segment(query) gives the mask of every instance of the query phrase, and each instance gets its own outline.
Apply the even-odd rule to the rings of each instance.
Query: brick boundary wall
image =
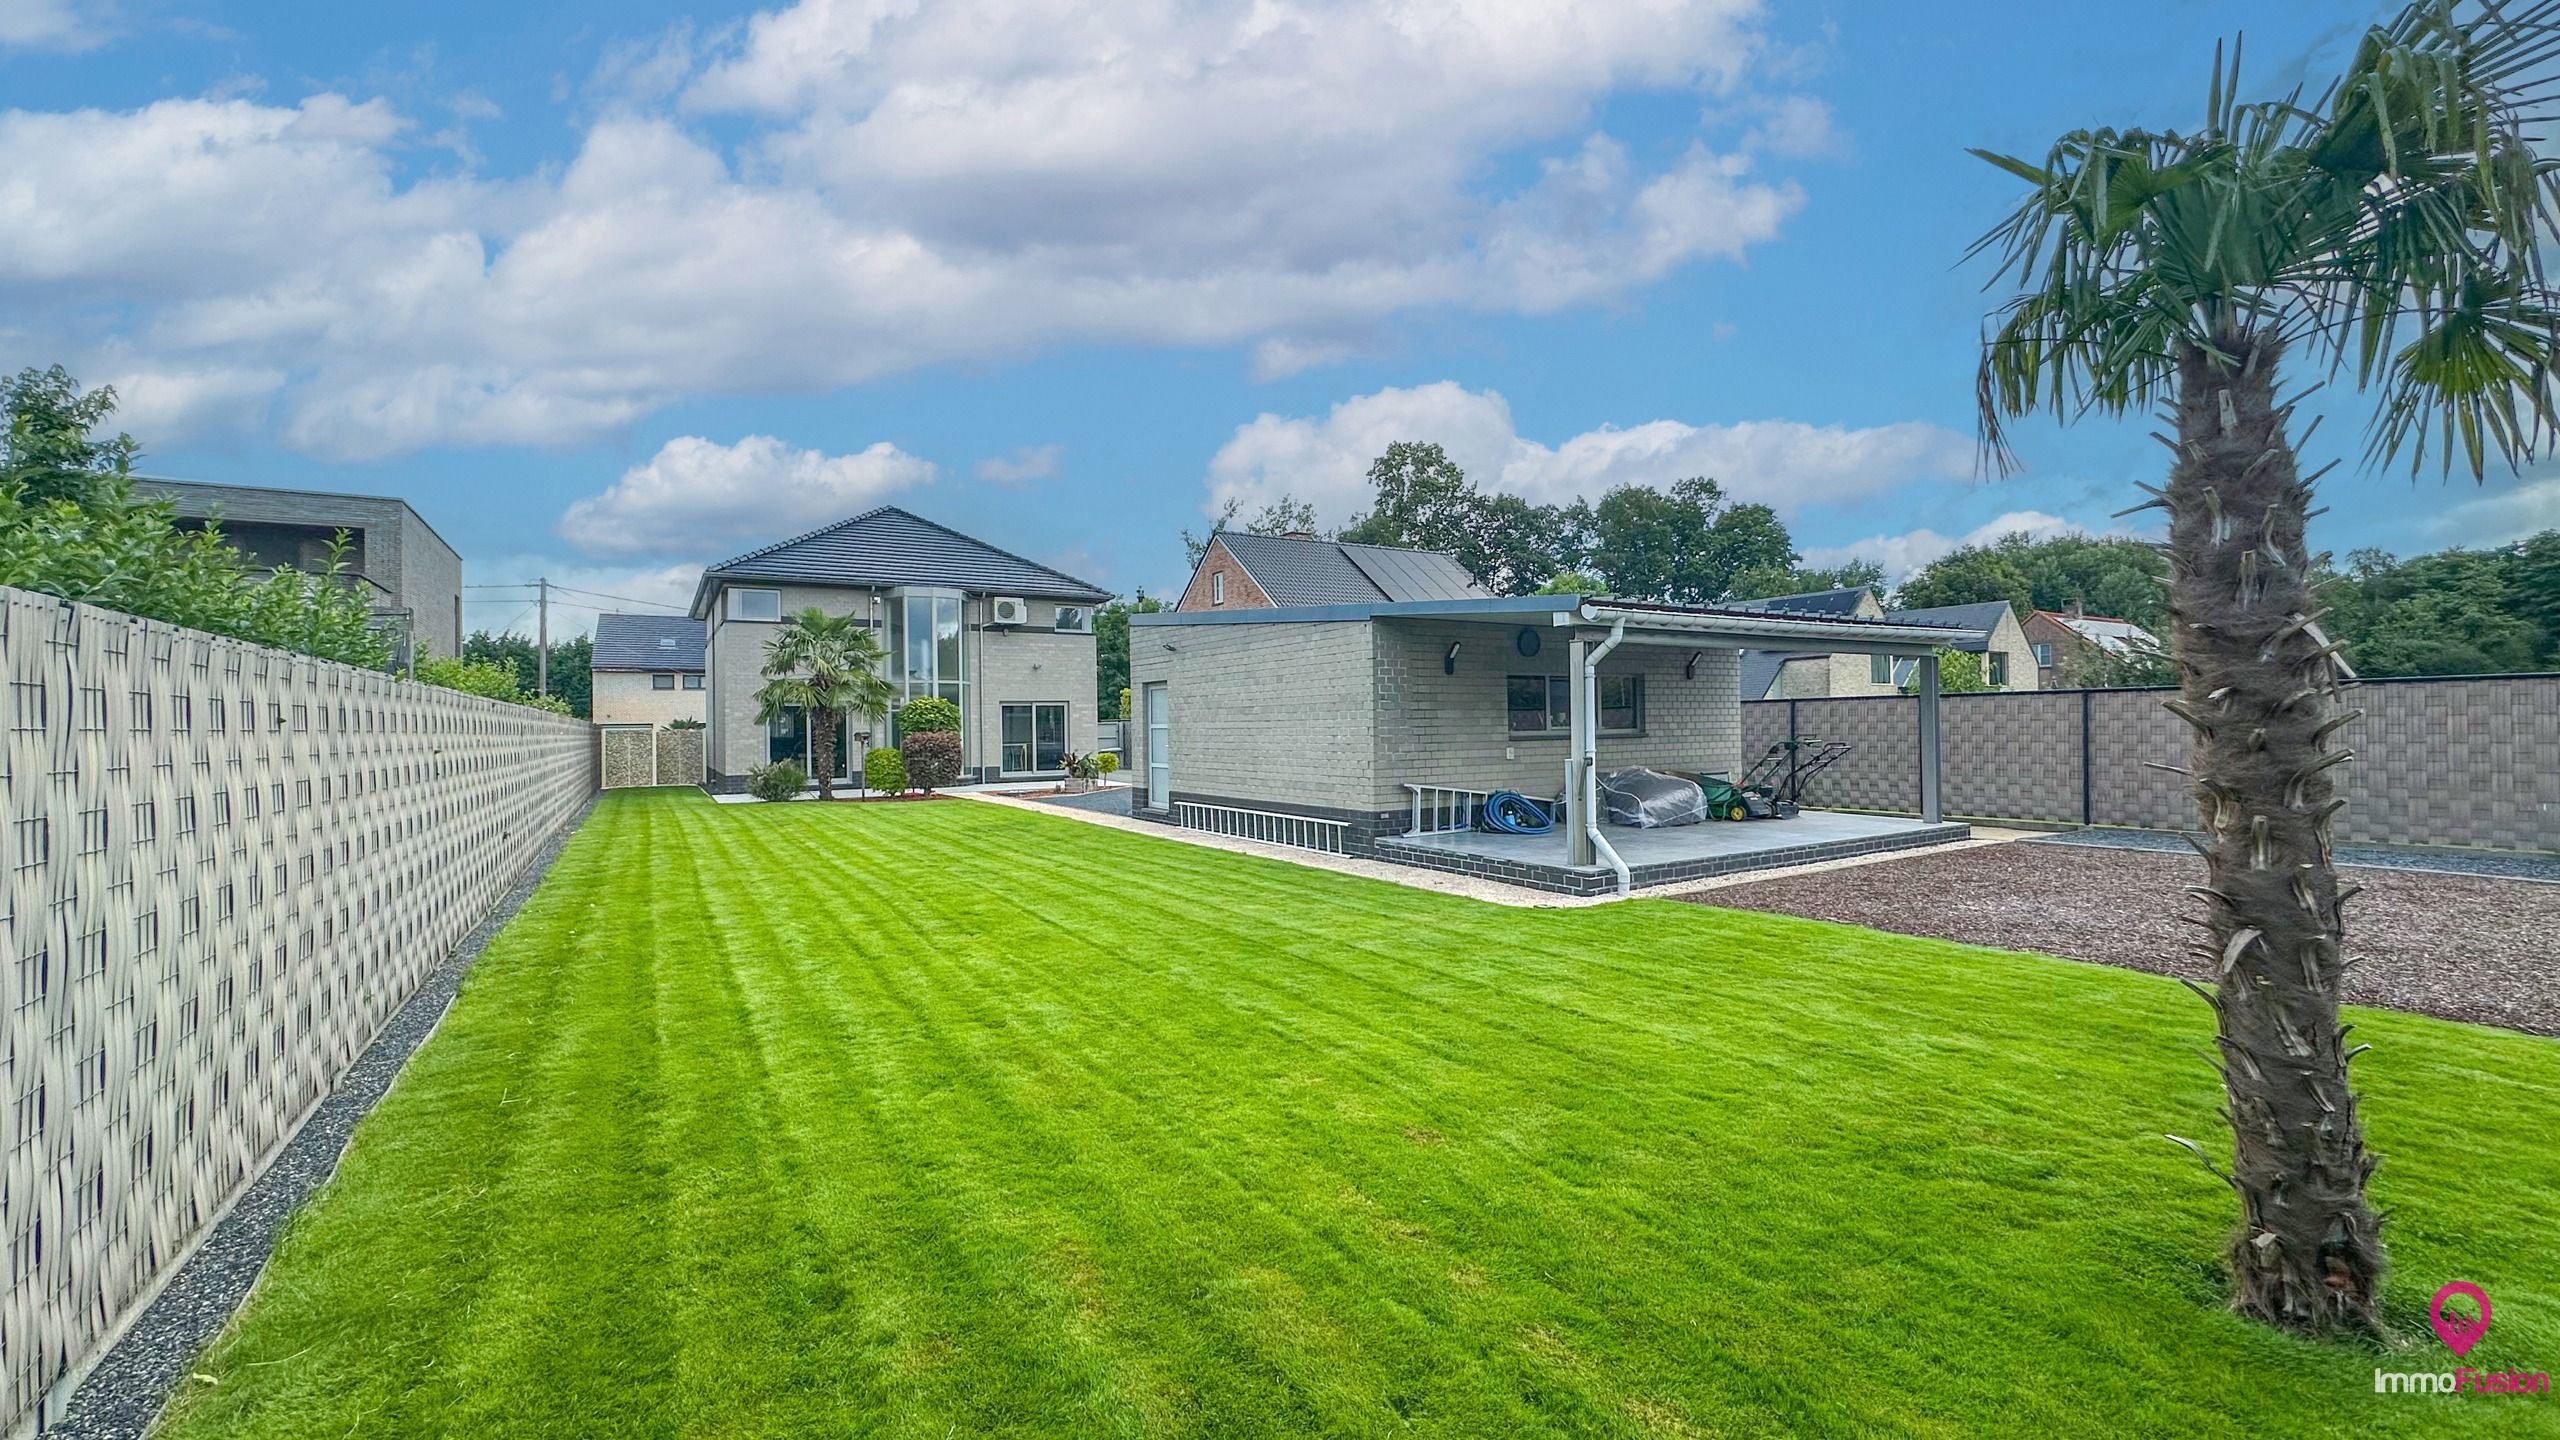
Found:
[[[2560,851],[2560,675],[2365,680],[2347,689],[2346,706],[2367,712],[2341,733],[2356,759],[2344,769],[2338,839],[2353,842]],[[2187,726],[2160,706],[2171,690],[2048,691],[1949,696],[1942,701],[1943,809],[1949,816],[2178,830],[2196,825],[2195,803],[2180,769],[2188,764]],[[1846,739],[1855,747],[1841,762],[1813,779],[1805,797],[1810,805],[1909,813],[1917,809],[1917,700],[1895,697],[1750,701],[1742,705],[1744,765],[1789,735]]]
[[[0,758],[0,953],[14,979],[0,1071],[11,1116],[0,1203],[11,1268],[0,1306],[0,1426],[19,1432],[41,1419],[291,1136],[440,959],[471,932],[547,840],[597,789],[598,744],[586,722],[15,590],[0,589],[0,669],[8,684]]]

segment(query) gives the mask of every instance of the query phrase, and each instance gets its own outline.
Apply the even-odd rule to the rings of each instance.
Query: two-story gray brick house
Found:
[[[1099,587],[895,507],[882,507],[710,566],[697,587],[690,613],[705,625],[706,785],[717,792],[741,790],[749,769],[783,758],[807,765],[810,740],[796,713],[759,723],[756,700],[767,645],[785,618],[812,605],[830,614],[856,616],[873,629],[887,655],[887,675],[902,697],[937,695],[958,705],[963,715],[963,763],[969,780],[1059,776],[1067,754],[1093,751],[1097,732],[1097,660],[1093,609],[1111,596]],[[859,771],[859,736],[867,731],[874,746],[893,743],[888,716],[851,719],[835,747],[842,778]]]

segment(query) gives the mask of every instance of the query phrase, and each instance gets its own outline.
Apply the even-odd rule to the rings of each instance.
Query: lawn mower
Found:
[[[1793,818],[1798,812],[1808,782],[1852,750],[1851,742],[1796,737],[1774,743],[1750,768],[1738,786],[1729,787],[1740,794],[1747,815],[1733,818]]]

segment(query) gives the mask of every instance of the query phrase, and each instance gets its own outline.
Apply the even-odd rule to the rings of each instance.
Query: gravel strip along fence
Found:
[[[2560,882],[2560,853],[2355,845],[2338,845],[2334,852],[2338,865]],[[2142,850],[2176,854],[2193,853],[2185,839],[2176,832],[2104,828],[2071,830],[2037,837],[2039,843]]]
[[[286,1221],[331,1178],[357,1124],[389,1090],[408,1059],[433,1034],[481,951],[529,897],[596,803],[592,800],[547,840],[498,903],[390,1018],[334,1091],[324,1099],[167,1284],[81,1382],[61,1420],[44,1432],[49,1440],[140,1440],[189,1366],[226,1325],[252,1290]]]
[[[2199,857],[2128,848],[2021,843],[1950,852],[1930,852],[1850,870],[1745,883],[1673,898],[1712,906],[1780,913],[2000,948],[2033,951],[2201,981],[2214,979],[2209,966],[2186,952],[2196,930],[2176,918],[2191,902],[2179,888],[2205,878]],[[2367,887],[2348,905],[2346,1001],[2560,1037],[2560,967],[2552,963],[2560,932],[2560,884],[2397,869],[2356,868],[2348,878]]]

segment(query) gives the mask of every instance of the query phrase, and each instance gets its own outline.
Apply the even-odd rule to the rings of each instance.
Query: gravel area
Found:
[[[224,1328],[251,1291],[285,1223],[332,1175],[355,1126],[390,1089],[407,1060],[438,1026],[473,961],[532,893],[594,804],[594,799],[551,837],[479,925],[438,965],[393,1015],[329,1096],[319,1104],[265,1171],[240,1196],[170,1282],[81,1381],[61,1416],[43,1431],[46,1436],[93,1440],[135,1440],[144,1435],[194,1358]]]
[[[2343,844],[2335,847],[2335,857],[2340,865],[2560,882],[2560,853],[2497,851]],[[2178,854],[2193,853],[2185,840],[2175,832],[2093,828],[2039,836],[2038,843],[2141,850]]]
[[[1931,852],[1845,870],[1745,883],[1674,897],[1700,904],[1789,914],[2002,948],[2030,950],[2161,974],[2210,981],[2210,968],[2185,950],[2196,931],[2176,918],[2192,902],[2179,887],[2204,881],[2199,858],[2144,849],[2023,842],[1948,852]],[[2560,1035],[2560,966],[2552,963],[2560,930],[2560,884],[2397,869],[2356,869],[2350,877],[2367,888],[2349,903],[2347,1001],[2511,1028],[2539,1035]]]
[[[1035,793],[1012,797],[1075,810],[1124,816],[1131,814],[1136,791],[1131,787],[1114,787],[1081,794]]]

